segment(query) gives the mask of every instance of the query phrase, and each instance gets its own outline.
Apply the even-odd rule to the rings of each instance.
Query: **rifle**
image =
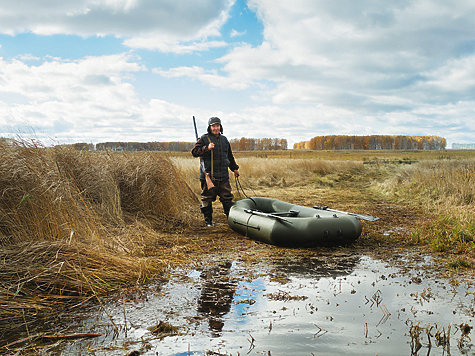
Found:
[[[348,215],[354,216],[360,219],[369,221],[373,222],[379,220],[379,218],[378,217],[374,217],[369,215],[359,214],[348,212],[341,211],[328,208],[328,206],[321,207],[319,206],[313,206],[314,209],[323,210],[339,213],[347,214]]]
[[[212,181],[211,177],[209,173],[205,171],[204,162],[201,158],[200,160],[202,166],[203,164],[203,170],[205,174],[205,178],[208,190],[212,190],[216,188],[215,187]],[[196,122],[195,118],[193,115],[193,120],[196,138],[197,142],[199,139]],[[211,159],[213,162],[213,157]],[[212,155],[212,150],[211,153]]]

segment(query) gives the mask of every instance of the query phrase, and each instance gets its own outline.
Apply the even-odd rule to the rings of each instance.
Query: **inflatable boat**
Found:
[[[292,204],[274,199],[258,197],[253,197],[237,201],[231,208],[228,217],[228,224],[235,231],[250,238],[270,244],[281,246],[324,246],[347,245],[355,241],[360,235],[362,231],[362,226],[357,214],[353,214],[330,209],[326,207],[306,207]]]

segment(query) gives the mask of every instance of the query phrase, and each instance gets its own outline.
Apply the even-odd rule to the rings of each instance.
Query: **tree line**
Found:
[[[134,152],[135,151],[161,151],[184,152],[189,151],[194,147],[195,142],[190,142],[179,141],[175,142],[108,142],[98,143],[95,145],[95,149],[101,151],[101,150],[122,151]]]
[[[260,151],[269,150],[287,150],[288,146],[287,140],[282,138],[262,138],[258,139],[241,137],[243,138],[230,139],[230,143],[233,151],[252,151],[256,150]]]
[[[75,149],[92,151],[94,150],[103,151],[107,150],[112,151],[124,151],[128,152],[143,151],[159,151],[182,152],[190,152],[196,142],[102,142],[97,144],[87,143],[76,143],[72,145]],[[288,148],[287,139],[273,138],[265,138],[261,139],[245,138],[244,137],[239,139],[231,139],[230,141],[233,151],[266,150],[284,150]]]
[[[308,141],[302,141],[294,144],[294,149],[325,150],[406,150],[410,149],[419,150],[438,150],[445,149],[447,143],[445,138],[437,136],[418,136],[396,135],[381,135],[359,136],[331,135],[327,136],[317,136],[312,138]]]

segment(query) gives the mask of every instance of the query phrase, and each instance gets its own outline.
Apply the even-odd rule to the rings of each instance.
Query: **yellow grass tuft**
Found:
[[[421,201],[425,204],[429,204],[431,209],[437,208],[439,213],[449,210],[453,210],[456,206],[459,210],[472,210],[475,206],[475,159],[463,159],[461,160],[431,160],[423,161],[417,164],[399,168],[393,176],[380,185],[380,189],[390,192],[396,193],[407,197],[416,195],[418,202]]]
[[[394,197],[411,205],[416,205],[424,209],[429,219],[415,231],[413,238],[416,243],[427,242],[436,252],[471,253],[475,250],[475,221],[473,217],[475,213],[475,159],[463,158],[465,159],[452,159],[426,160],[414,165],[399,168],[390,178],[383,182],[375,185],[379,189],[386,194]]]

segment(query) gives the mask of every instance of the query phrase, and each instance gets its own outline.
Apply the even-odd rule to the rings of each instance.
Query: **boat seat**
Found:
[[[278,216],[297,217],[300,212],[301,211],[293,210],[289,210],[291,211],[283,212],[273,212],[270,214]]]
[[[252,212],[268,214],[276,216],[295,217],[300,213],[300,211],[294,210],[287,211],[281,212],[269,212],[263,211],[256,209],[245,209],[243,210],[250,213]]]

